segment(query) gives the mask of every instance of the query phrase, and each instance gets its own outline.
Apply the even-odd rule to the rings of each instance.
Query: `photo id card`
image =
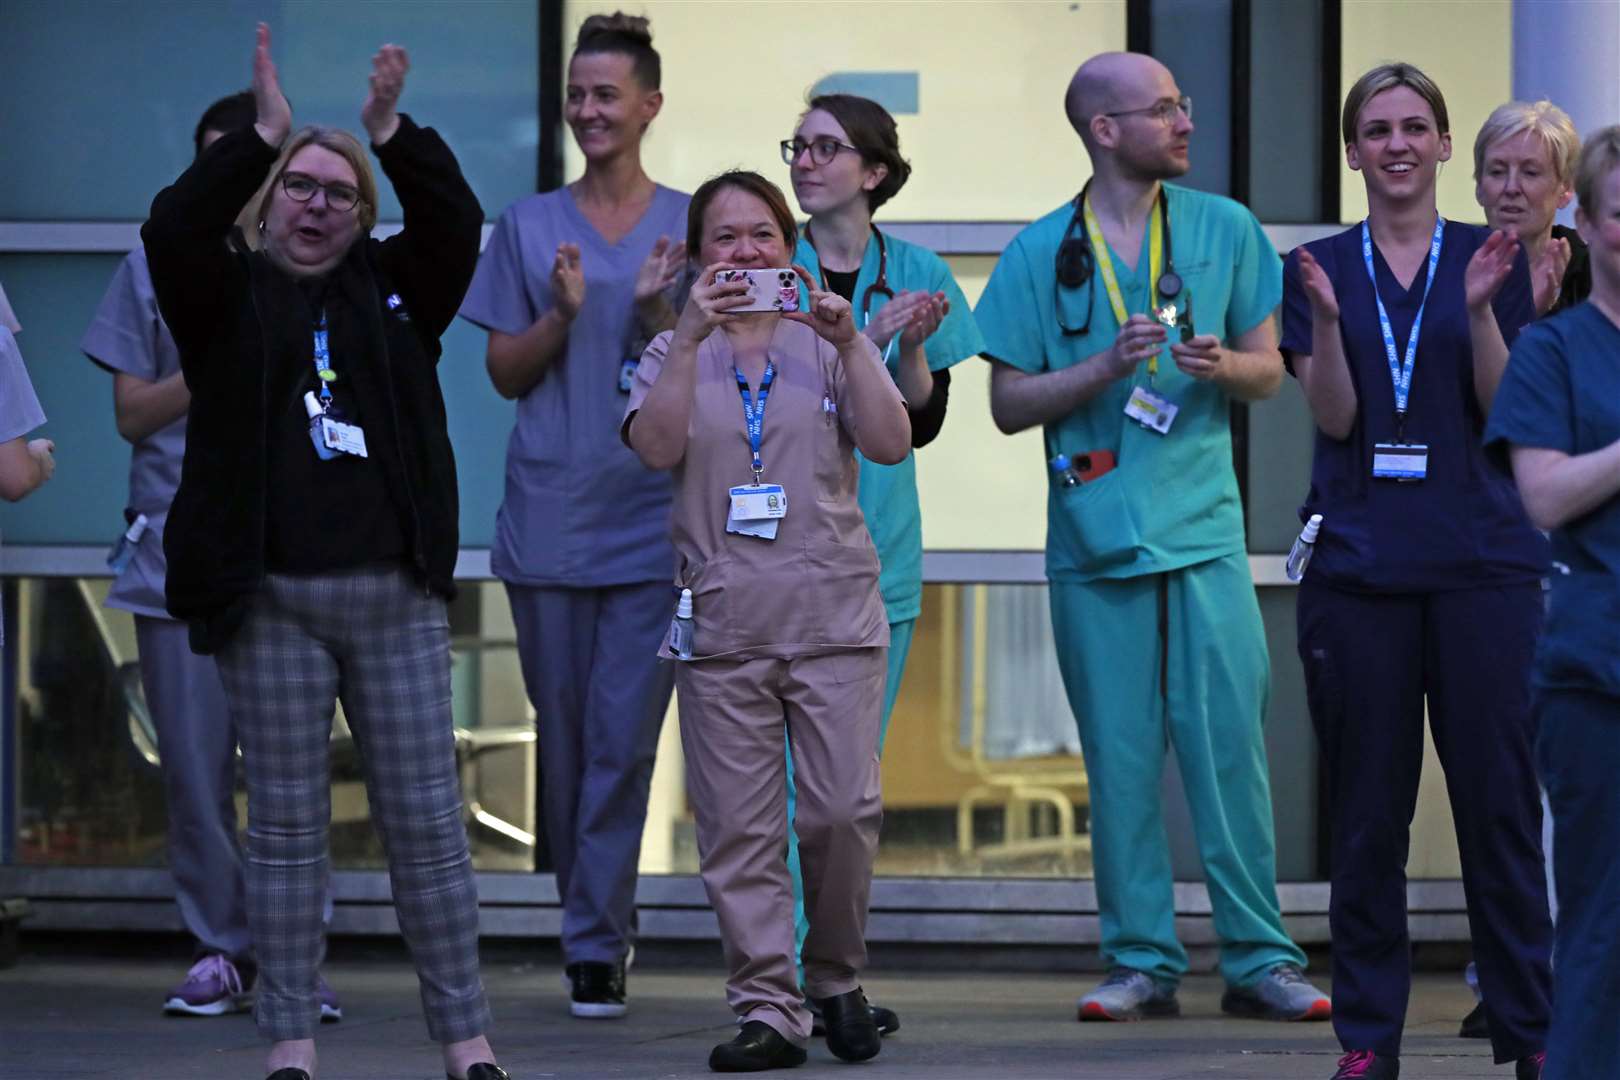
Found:
[[[322,433],[325,444],[328,448],[363,458],[368,457],[364,433],[360,427],[335,419],[328,415],[321,418]]]
[[[1142,386],[1136,386],[1133,391],[1124,410],[1125,415],[1144,427],[1161,435],[1168,433],[1180,408],[1165,398]]]
[[[726,531],[774,541],[781,520],[787,512],[787,502],[784,490],[779,484],[748,484],[729,489],[729,505]]]
[[[1411,482],[1422,481],[1426,476],[1429,449],[1426,444],[1377,443],[1374,448],[1373,473],[1374,478]]]

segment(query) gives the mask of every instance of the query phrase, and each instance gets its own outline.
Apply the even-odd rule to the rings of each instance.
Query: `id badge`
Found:
[[[1168,433],[1179,410],[1178,406],[1144,386],[1136,386],[1133,391],[1124,410],[1125,415],[1144,427],[1161,435]]]
[[[622,361],[618,381],[618,388],[621,393],[627,394],[632,390],[635,374],[640,362],[640,357],[632,357]]]
[[[1375,478],[1409,482],[1421,481],[1427,476],[1428,446],[1424,444],[1378,443],[1374,446],[1373,468],[1372,473]]]
[[[776,539],[780,520],[785,516],[787,508],[785,492],[779,484],[751,484],[731,488],[729,492],[729,507],[726,531],[768,540]]]
[[[360,427],[335,419],[329,415],[322,417],[321,425],[324,442],[328,448],[363,458],[368,457],[367,449],[363,430]]]

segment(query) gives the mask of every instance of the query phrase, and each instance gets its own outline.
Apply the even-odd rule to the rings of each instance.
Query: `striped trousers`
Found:
[[[385,851],[398,921],[415,963],[429,1034],[438,1042],[460,1041],[484,1033],[491,1022],[477,957],[477,900],[455,763],[451,710],[449,626],[445,602],[423,591],[398,563],[373,565],[318,574],[269,574],[242,626],[216,657],[243,753],[248,796],[245,866],[248,920],[260,969],[254,1016],[261,1033],[272,1040],[312,1038],[317,1024],[316,973],[322,953],[322,908],[328,873],[329,780],[328,749],[335,702],[341,699],[362,760],[371,815]]]

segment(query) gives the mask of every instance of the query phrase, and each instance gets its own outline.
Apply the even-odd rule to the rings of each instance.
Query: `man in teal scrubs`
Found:
[[[1273,819],[1262,730],[1270,664],[1246,553],[1242,511],[1230,456],[1229,403],[1273,395],[1284,372],[1271,316],[1281,297],[1281,263],[1252,213],[1229,199],[1162,182],[1187,172],[1191,106],[1168,69],[1145,55],[1110,53],[1088,59],[1071,81],[1064,106],[1091,159],[1094,174],[1083,196],[1028,226],[1005,249],[975,312],[992,366],[992,412],[1007,433],[1042,424],[1047,459],[1062,453],[1075,462],[1067,478],[1049,469],[1047,566],[1056,646],[1088,769],[1094,870],[1108,978],[1080,1001],[1080,1020],[1118,1020],[1179,1014],[1175,990],[1189,962],[1175,935],[1171,867],[1159,796],[1167,741],[1174,744],[1209,888],[1229,1013],[1280,1019],[1327,1019],[1331,1004],[1302,975],[1304,956],[1282,928],[1275,888]]]

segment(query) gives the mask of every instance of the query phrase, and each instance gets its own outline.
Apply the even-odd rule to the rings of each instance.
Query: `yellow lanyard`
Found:
[[[1088,198],[1083,204],[1083,216],[1096,267],[1103,280],[1112,310],[1121,329],[1129,317],[1123,299],[1106,240],[1103,235],[1098,221],[1090,207]],[[1150,213],[1149,235],[1150,275],[1149,301],[1150,315],[1161,271],[1163,245],[1162,217],[1156,202]],[[1150,380],[1156,376],[1158,367],[1158,353],[1148,359],[1147,373]]]

